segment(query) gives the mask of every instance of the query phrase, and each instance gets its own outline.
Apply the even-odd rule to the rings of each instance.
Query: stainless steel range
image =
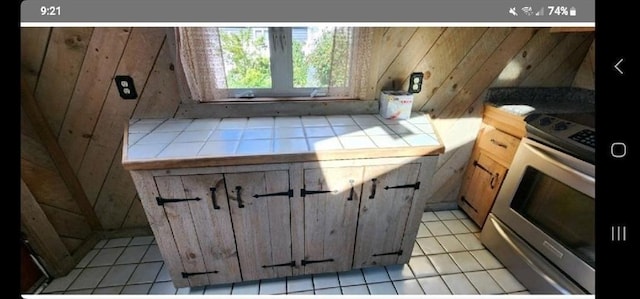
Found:
[[[527,137],[522,140],[494,205],[481,233],[481,242],[533,293],[556,294],[595,294],[595,120],[593,113],[576,114],[532,114],[526,117],[527,127]]]

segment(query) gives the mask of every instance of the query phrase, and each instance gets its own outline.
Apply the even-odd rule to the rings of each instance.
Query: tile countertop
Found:
[[[273,163],[297,162],[342,159],[420,156],[437,155],[444,152],[444,147],[433,127],[429,115],[414,112],[408,120],[387,120],[376,114],[284,117],[218,118],[183,119],[131,119],[125,133],[122,163],[126,169],[151,169]]]

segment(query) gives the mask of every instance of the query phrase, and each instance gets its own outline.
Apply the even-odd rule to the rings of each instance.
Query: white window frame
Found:
[[[292,27],[268,27],[268,31],[270,54],[270,64],[272,88],[228,88],[230,95],[236,98],[276,98],[299,97],[307,97],[312,98],[327,96],[327,88],[317,87],[297,88],[293,86],[293,60],[292,51],[293,47],[292,42]]]

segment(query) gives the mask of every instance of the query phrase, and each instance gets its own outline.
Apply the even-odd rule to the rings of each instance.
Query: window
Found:
[[[179,56],[189,90],[193,99],[197,101],[209,101],[228,100],[232,98],[250,99],[255,98],[282,98],[299,97],[312,99],[324,96],[346,98],[360,98],[367,84],[369,59],[372,32],[370,28],[337,27],[331,26],[317,26],[315,27],[250,27],[178,28],[178,46]]]

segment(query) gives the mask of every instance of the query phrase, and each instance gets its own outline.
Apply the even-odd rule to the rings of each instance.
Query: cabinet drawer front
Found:
[[[501,163],[503,166],[508,167],[512,160],[521,139],[519,139],[489,126],[487,126],[482,132],[478,142],[479,147],[491,154],[497,162]]]

